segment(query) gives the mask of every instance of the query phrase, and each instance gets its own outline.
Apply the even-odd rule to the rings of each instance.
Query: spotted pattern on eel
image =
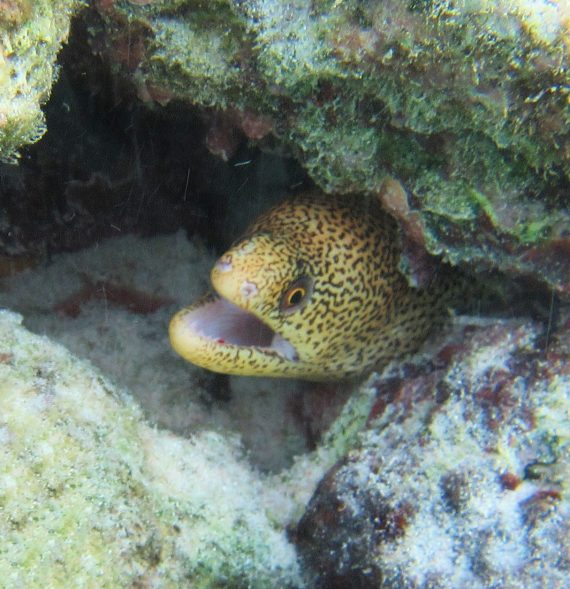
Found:
[[[412,288],[398,269],[400,251],[396,224],[376,200],[355,196],[332,196],[310,191],[291,198],[262,214],[247,231],[216,263],[210,275],[214,291],[176,314],[170,322],[170,340],[175,351],[188,361],[213,371],[229,374],[303,378],[309,380],[334,380],[358,376],[417,349],[446,310],[450,280],[436,280],[423,290]]]

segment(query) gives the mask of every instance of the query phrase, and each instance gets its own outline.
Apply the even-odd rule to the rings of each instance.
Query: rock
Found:
[[[284,533],[273,524],[268,511],[260,507],[265,493],[260,476],[247,465],[236,437],[207,432],[184,439],[148,426],[130,397],[107,381],[97,370],[44,337],[33,335],[20,326],[20,316],[0,311],[0,397],[2,412],[0,419],[0,529],[0,575],[3,587],[52,588],[75,586],[106,587],[292,587],[300,584],[295,553]]]
[[[385,373],[374,384],[378,400],[359,448],[352,451],[323,477],[294,534],[311,588],[457,588],[566,586],[570,569],[570,553],[566,539],[570,531],[570,364],[566,315],[557,336],[542,337],[540,326],[526,321],[505,320],[487,324],[457,325],[453,336],[438,344],[428,362],[412,363]]]
[[[514,276],[530,276],[556,289],[561,296],[570,297],[569,243],[568,184],[570,177],[570,139],[568,6],[562,1],[530,3],[524,0],[502,0],[491,7],[487,2],[333,2],[233,2],[226,0],[203,4],[189,0],[119,3],[101,0],[97,5],[100,18],[90,20],[94,48],[108,59],[115,71],[136,87],[138,93],[148,105],[174,99],[223,113],[212,120],[234,120],[234,125],[215,126],[207,137],[211,151],[230,158],[240,137],[273,147],[276,139],[299,159],[311,177],[327,192],[379,193],[388,174],[401,182],[408,202],[407,228],[414,224],[429,253],[478,270],[498,269]]]
[[[0,0],[0,161],[17,161],[17,150],[26,144],[36,142],[45,132],[44,115],[40,107],[48,100],[52,85],[57,76],[56,57],[68,34],[72,15],[79,9],[81,3],[77,0]]]

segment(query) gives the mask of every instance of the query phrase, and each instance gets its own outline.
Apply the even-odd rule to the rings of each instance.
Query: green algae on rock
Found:
[[[0,160],[13,161],[17,156],[17,150],[24,145],[37,141],[45,132],[44,115],[40,107],[47,101],[53,83],[57,76],[56,58],[63,42],[67,39],[71,18],[81,5],[80,0],[0,0]]]
[[[327,192],[377,192],[387,173],[396,177],[408,189],[412,206],[422,218],[427,249],[457,264],[471,264],[479,269],[495,268],[516,275],[532,275],[570,297],[570,275],[562,260],[569,247],[566,231],[570,223],[567,186],[570,179],[570,98],[568,8],[564,2],[499,1],[438,2],[270,1],[201,3],[179,0],[158,3],[100,2],[101,32],[111,61],[135,82],[142,100],[163,104],[172,98],[207,107],[253,113],[271,120],[273,131],[301,161],[311,176]],[[126,43],[123,22],[129,22],[130,41]]]
[[[116,588],[133,586],[178,587],[186,583],[194,587],[287,587],[299,585],[295,553],[282,532],[273,525],[259,503],[263,492],[260,479],[245,463],[235,439],[207,431],[188,440],[148,427],[128,395],[117,391],[96,370],[46,338],[33,335],[20,326],[20,317],[4,311],[0,312],[0,394],[2,409],[0,428],[0,530],[2,537],[0,552],[0,574],[3,586],[25,588],[87,586]]]

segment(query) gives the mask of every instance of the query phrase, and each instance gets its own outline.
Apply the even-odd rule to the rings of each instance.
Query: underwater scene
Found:
[[[561,0],[0,0],[0,589],[570,589],[570,2]]]

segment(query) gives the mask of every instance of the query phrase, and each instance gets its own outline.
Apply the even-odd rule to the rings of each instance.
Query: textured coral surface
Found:
[[[97,0],[80,17],[75,31],[96,58],[103,58],[111,73],[81,64],[83,77],[90,80],[90,101],[107,84],[117,94],[107,108],[109,112],[136,92],[139,102],[171,119],[185,106],[199,107],[208,130],[204,141],[211,152],[226,160],[233,158],[244,140],[294,155],[316,183],[329,192],[379,192],[389,174],[401,183],[405,201],[399,212],[404,227],[412,216],[419,246],[456,264],[482,269],[498,269],[517,276],[529,276],[556,289],[562,297],[570,297],[569,241],[570,125],[568,2],[522,0],[409,2],[256,1],[252,2],[176,0],[140,2]],[[78,4],[73,0],[4,0],[0,22],[0,155],[9,160],[21,145],[37,140],[44,133],[43,105],[56,75],[55,59]],[[82,107],[72,100],[61,106],[77,116]],[[413,260],[404,259],[403,268],[413,267]]]
[[[140,586],[165,587],[287,587],[299,584],[295,555],[283,532],[276,529],[260,504],[265,491],[257,474],[247,465],[235,438],[209,432],[185,440],[147,426],[129,396],[119,391],[96,370],[46,338],[31,334],[20,326],[20,317],[4,311],[0,312],[0,401],[2,408],[0,424],[0,576],[3,588],[78,587],[114,588]]]
[[[67,38],[71,18],[80,6],[79,0],[0,0],[0,160],[12,160],[17,154],[17,150],[24,145],[38,140],[45,131],[44,115],[40,107],[47,101],[57,72],[56,59],[62,43]]]
[[[360,448],[351,452],[325,475],[297,529],[296,538],[312,587],[452,588],[463,587],[566,587],[570,566],[567,538],[570,531],[570,427],[570,370],[567,316],[561,324],[561,338],[542,339],[538,325],[517,321],[496,321],[478,325],[464,321],[455,326],[455,335],[434,348],[433,354],[419,365],[409,364],[383,375],[373,383],[378,401]]]
[[[387,174],[395,176],[405,186],[412,211],[417,211],[425,247],[455,263],[469,262],[479,268],[498,268],[517,275],[532,275],[570,296],[568,189],[570,176],[569,11],[567,3],[514,1],[434,2],[271,1],[198,3],[192,0],[171,0],[158,3],[98,2],[102,23],[93,23],[94,45],[137,89],[139,97],[150,105],[179,100],[224,112],[214,118],[208,144],[212,151],[227,159],[235,149],[237,135],[272,145],[272,134],[298,157],[314,180],[328,192],[378,191]]]

